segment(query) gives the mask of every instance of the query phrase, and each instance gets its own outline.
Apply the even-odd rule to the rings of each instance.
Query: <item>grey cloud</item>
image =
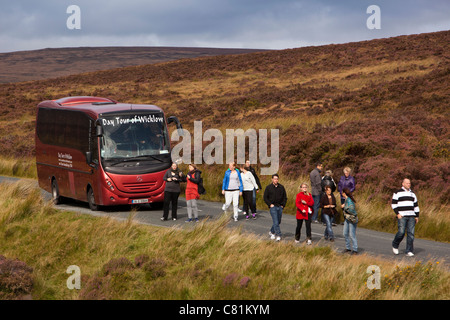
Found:
[[[422,1],[354,0],[346,1],[324,0],[313,1],[299,0],[153,0],[131,0],[125,1],[107,0],[18,0],[5,3],[0,11],[0,52],[47,47],[74,46],[116,45],[150,45],[235,47],[280,49],[311,45],[357,41],[406,34],[444,30],[450,29],[448,14],[450,7],[450,2],[442,0]],[[367,30],[366,25],[366,8],[372,4],[380,5],[382,13],[382,30]],[[67,30],[66,21],[69,16],[66,12],[67,7],[72,4],[78,5],[81,9],[81,30]]]

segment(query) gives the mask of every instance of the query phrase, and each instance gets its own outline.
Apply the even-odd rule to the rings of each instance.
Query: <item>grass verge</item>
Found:
[[[228,219],[202,222],[191,228],[162,228],[134,224],[131,218],[126,222],[119,222],[112,219],[89,216],[55,210],[50,204],[42,200],[39,189],[26,182],[0,185],[0,239],[0,253],[6,257],[19,259],[34,269],[32,299],[287,299],[450,299],[450,273],[437,262],[419,263],[413,266],[403,263],[397,264],[365,255],[355,256],[346,256],[335,253],[330,247],[311,247],[295,246],[289,243],[276,243],[245,234],[239,229],[226,228]],[[81,290],[68,290],[66,283],[70,275],[65,272],[70,265],[79,266],[81,273]],[[381,271],[381,290],[368,290],[367,283],[369,276],[366,272],[370,265],[377,265]]]

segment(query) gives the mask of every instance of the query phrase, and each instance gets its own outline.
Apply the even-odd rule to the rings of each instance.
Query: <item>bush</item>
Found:
[[[23,299],[25,295],[31,294],[33,286],[33,276],[32,278],[33,269],[25,264],[24,262],[17,260],[13,260],[7,259],[3,256],[0,255],[0,300],[4,300],[6,299],[10,300]]]

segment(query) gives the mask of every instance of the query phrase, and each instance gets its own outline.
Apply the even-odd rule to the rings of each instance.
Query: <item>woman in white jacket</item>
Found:
[[[254,177],[252,173],[250,172],[248,167],[242,166],[241,169],[241,176],[243,184],[243,193],[244,205],[243,210],[247,220],[249,219],[249,213],[250,215],[249,209],[251,210],[253,219],[256,219],[256,207],[253,201],[253,191],[255,188],[258,193],[258,186]]]

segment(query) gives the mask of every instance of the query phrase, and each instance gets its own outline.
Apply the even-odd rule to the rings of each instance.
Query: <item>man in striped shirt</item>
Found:
[[[395,255],[399,254],[398,248],[404,237],[406,231],[407,235],[406,254],[408,256],[414,256],[413,247],[415,225],[418,221],[419,217],[419,208],[416,195],[410,190],[411,184],[410,179],[404,179],[402,183],[402,188],[393,194],[392,203],[392,208],[397,216],[398,222],[398,231],[392,243],[393,251]]]

